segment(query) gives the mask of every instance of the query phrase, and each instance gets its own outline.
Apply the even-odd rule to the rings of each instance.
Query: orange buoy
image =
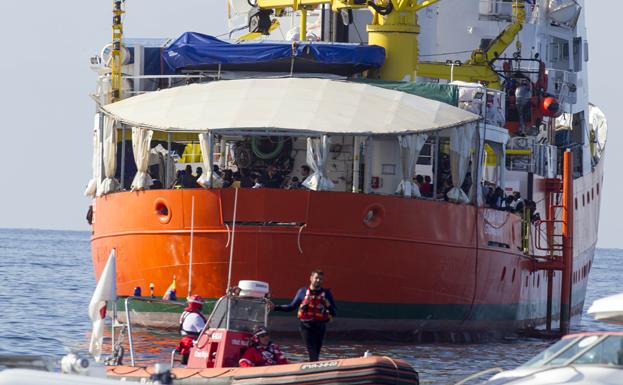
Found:
[[[541,111],[544,116],[550,116],[555,117],[560,116],[561,112],[562,112],[560,106],[559,101],[554,97],[550,96],[544,98],[541,103]]]

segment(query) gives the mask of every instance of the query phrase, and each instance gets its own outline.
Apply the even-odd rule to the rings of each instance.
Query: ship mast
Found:
[[[121,88],[122,74],[121,70],[122,64],[122,59],[121,55],[123,31],[122,18],[124,12],[122,9],[122,0],[113,0],[113,11],[112,34],[111,68],[111,87],[110,102],[115,102],[119,100],[121,96]]]

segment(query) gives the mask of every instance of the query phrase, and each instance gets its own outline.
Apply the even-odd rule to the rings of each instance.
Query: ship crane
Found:
[[[417,12],[436,3],[441,0],[427,0],[421,1],[409,0],[268,0],[248,0],[256,7],[249,20],[250,32],[257,32],[268,33],[267,28],[270,24],[269,16],[271,12],[281,13],[285,8],[290,8],[301,13],[300,39],[305,39],[306,33],[306,21],[307,11],[319,5],[330,4],[332,11],[359,9],[369,9],[373,16],[372,22],[366,27],[369,35],[369,44],[384,47],[386,52],[386,60],[380,71],[380,78],[386,80],[415,80],[418,58],[418,35],[420,31],[417,16]]]
[[[496,38],[491,41],[489,45],[485,50],[477,49],[472,52],[471,57],[467,62],[455,67],[450,72],[446,63],[424,62],[418,64],[418,76],[454,80],[460,80],[470,82],[485,82],[489,88],[501,89],[502,85],[500,81],[500,76],[494,67],[494,63],[512,43],[523,28],[525,20],[525,4],[524,0],[517,0],[513,2],[513,22],[506,27]],[[518,41],[518,49],[521,47]]]
[[[277,0],[248,0],[254,7],[249,22],[250,32],[268,34],[271,23],[269,17],[272,12],[279,14],[286,8],[290,8],[301,13],[300,38],[305,40],[306,32],[306,12],[317,5],[330,4],[333,11],[367,8],[373,13],[373,20],[366,28],[369,35],[369,44],[375,44],[385,48],[387,61],[380,71],[380,78],[387,80],[414,80],[416,75],[433,78],[450,79],[450,71],[454,79],[473,82],[485,82],[489,87],[501,89],[500,77],[493,66],[494,61],[508,48],[522,29],[525,21],[525,7],[524,0],[516,0],[513,4],[514,21],[497,36],[485,50],[477,49],[473,51],[469,61],[449,71],[446,63],[434,62],[419,62],[418,57],[419,53],[417,36],[421,30],[418,24],[417,12],[438,2],[440,0],[427,0],[419,2],[415,0]]]

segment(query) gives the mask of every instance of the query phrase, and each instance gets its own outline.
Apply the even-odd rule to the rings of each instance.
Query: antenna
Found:
[[[232,266],[234,246],[236,221],[237,204],[238,196],[238,188],[235,189],[234,204],[232,230],[232,235],[230,251],[228,278],[226,292],[231,286],[231,280]]]
[[[232,236],[230,250],[230,254],[228,276],[226,291],[226,294],[231,286],[231,278],[232,268],[233,254],[235,242],[235,236],[236,218],[237,206],[238,194],[239,188],[235,188],[234,202],[234,206],[232,224]],[[230,327],[230,320],[231,300],[230,295],[227,295],[227,307],[226,326],[228,330]]]
[[[188,293],[187,297],[190,297],[192,293],[192,273],[193,251],[194,226],[194,216],[195,198],[193,194],[191,204],[191,217],[190,240],[190,245],[189,260],[188,283]]]

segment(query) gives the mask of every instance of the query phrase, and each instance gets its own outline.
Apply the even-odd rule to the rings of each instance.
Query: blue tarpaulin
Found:
[[[214,37],[194,32],[186,32],[164,49],[163,54],[163,60],[172,71],[178,71],[183,69],[206,68],[220,65],[224,67],[248,66],[290,61],[293,56],[316,64],[320,67],[325,66],[333,67],[338,66],[346,66],[361,70],[380,67],[385,61],[385,50],[381,46],[337,43],[301,42],[289,43],[266,41],[259,43],[232,44],[218,39]]]

